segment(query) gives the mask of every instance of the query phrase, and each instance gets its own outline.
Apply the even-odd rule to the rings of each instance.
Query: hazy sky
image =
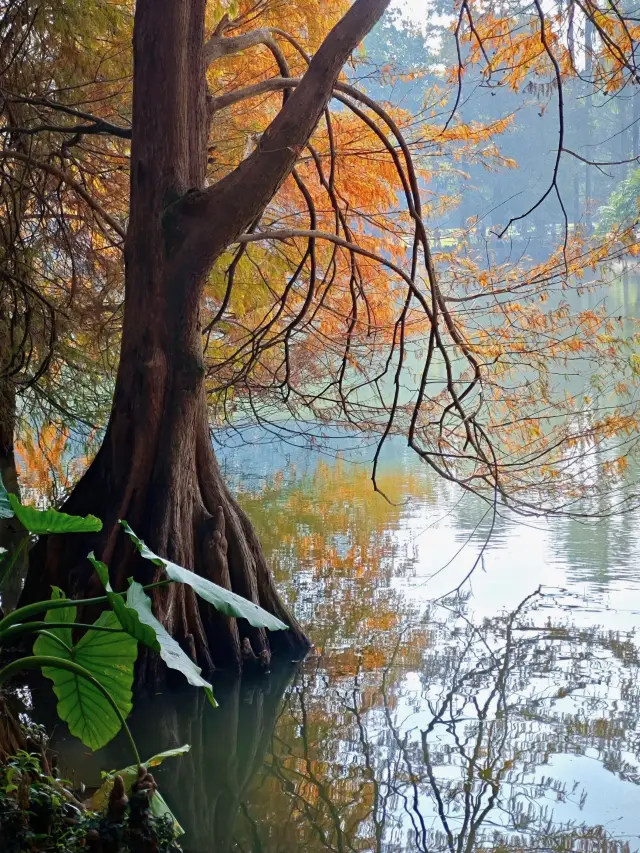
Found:
[[[392,7],[399,8],[403,10],[407,16],[419,23],[423,23],[425,19],[428,0],[393,0]]]

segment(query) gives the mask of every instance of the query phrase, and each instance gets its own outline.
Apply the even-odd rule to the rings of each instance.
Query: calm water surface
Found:
[[[164,794],[188,832],[183,841],[189,853],[265,853],[465,851],[483,848],[506,850],[640,851],[640,685],[639,681],[640,547],[636,520],[629,517],[587,526],[565,520],[526,523],[499,519],[492,537],[470,580],[454,592],[480,554],[490,523],[482,505],[433,480],[399,447],[386,462],[383,487],[398,503],[392,506],[370,490],[370,467],[299,453],[276,446],[225,453],[225,464],[261,534],[282,589],[311,634],[316,649],[303,664],[279,667],[265,677],[215,682],[221,707],[213,712],[195,691],[143,700],[134,714],[133,727],[144,754],[190,742],[193,751],[157,772]],[[115,767],[130,763],[123,744],[115,744],[93,758],[59,732],[64,761],[85,779],[100,766]]]

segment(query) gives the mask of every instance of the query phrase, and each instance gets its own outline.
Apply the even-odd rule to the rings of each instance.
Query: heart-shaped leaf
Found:
[[[57,657],[72,661],[84,668],[107,690],[125,718],[131,712],[134,665],[137,655],[137,642],[123,631],[114,613],[104,611],[94,625],[108,630],[104,631],[89,629],[76,645],[72,645],[72,627],[52,628],[49,636],[40,634],[34,645],[34,654]],[[107,743],[120,731],[121,725],[116,713],[101,691],[87,679],[68,671],[52,667],[43,667],[43,674],[53,682],[53,688],[58,700],[57,711],[61,719],[67,723],[72,734],[93,750],[97,750]],[[72,606],[48,612],[45,621],[73,623],[77,609]],[[59,590],[54,590],[54,598],[63,597]]]
[[[202,677],[201,670],[185,653],[175,639],[171,637],[164,627],[153,615],[151,601],[139,583],[132,581],[128,591],[127,598],[128,609],[136,613],[143,626],[154,634],[160,655],[169,668],[176,670],[182,673],[189,683],[195,686],[204,688],[206,695],[213,707],[217,707],[217,703],[213,695],[211,684]]]
[[[42,510],[21,504],[15,495],[9,493],[8,498],[13,512],[27,531],[33,534],[41,535],[51,533],[55,534],[93,532],[99,532],[102,528],[102,522],[94,516],[90,515],[85,517],[68,515],[53,508]]]
[[[287,625],[276,617],[254,603],[180,566],[153,553],[135,534],[126,522],[122,520],[123,527],[134,543],[143,557],[164,568],[168,576],[172,580],[189,586],[202,598],[211,604],[219,611],[229,616],[247,619],[251,625],[272,630],[287,630]]]

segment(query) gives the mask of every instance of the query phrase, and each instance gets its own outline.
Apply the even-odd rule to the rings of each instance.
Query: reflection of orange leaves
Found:
[[[387,653],[381,648],[366,647],[362,653],[362,668],[364,672],[368,671],[381,669],[387,662]]]
[[[43,502],[47,505],[55,505],[65,496],[89,462],[83,455],[74,455],[69,446],[69,429],[49,422],[37,433],[27,427],[15,443],[18,468],[23,499],[27,503]]]
[[[408,606],[400,593],[390,587],[390,576],[411,566],[410,547],[398,546],[394,533],[407,513],[406,501],[413,497],[428,501],[434,486],[425,468],[410,469],[397,465],[382,465],[379,483],[395,502],[391,504],[373,491],[369,467],[338,460],[332,464],[320,462],[311,476],[284,480],[277,488],[273,480],[265,490],[242,498],[243,505],[250,513],[280,583],[286,584],[285,577],[307,574],[321,584],[322,592],[314,606],[312,639],[323,648],[329,668],[338,676],[364,668],[370,672],[387,664],[394,654],[400,659],[403,655],[414,656],[426,645],[426,629],[408,637],[400,650],[394,648],[398,624],[408,618]],[[295,600],[295,586],[287,593]]]
[[[399,614],[394,611],[373,612],[366,620],[366,627],[378,631],[387,631],[395,629],[398,625],[399,621]]]
[[[332,650],[330,654],[326,656],[325,664],[330,672],[341,677],[354,675],[359,672],[368,672],[380,670],[388,663],[388,655],[383,641],[380,637],[380,643],[377,647],[367,646],[360,650],[352,647],[336,650]]]

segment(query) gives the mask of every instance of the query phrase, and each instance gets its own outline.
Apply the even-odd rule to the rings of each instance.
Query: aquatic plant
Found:
[[[132,766],[109,777],[95,803],[108,810],[115,785],[123,785],[123,796],[134,794],[149,768],[170,756],[182,754],[188,747],[162,753],[143,765],[126,720],[132,709],[134,670],[140,644],[156,653],[168,668],[180,672],[191,685],[203,688],[213,708],[217,706],[210,684],[202,675],[200,669],[154,615],[149,590],[179,584],[190,589],[224,615],[247,620],[252,626],[272,630],[287,629],[285,624],[252,602],[152,552],[125,521],[122,526],[142,558],[151,562],[159,579],[144,586],[131,579],[126,593],[116,592],[111,587],[108,566],[91,553],[87,556],[104,590],[104,594],[81,600],[69,599],[59,587],[53,587],[51,599],[20,607],[0,619],[0,649],[21,647],[26,636],[36,635],[32,652],[16,654],[0,671],[0,687],[23,670],[41,670],[44,676],[52,681],[60,719],[67,723],[70,731],[92,750],[100,749],[122,731],[129,741],[133,759]],[[8,577],[16,562],[16,555],[34,535],[69,534],[100,531],[102,522],[93,516],[72,516],[52,508],[43,510],[23,505],[15,495],[7,493],[0,478],[0,518],[16,517],[25,529],[24,539],[14,554],[0,553],[0,583]],[[148,794],[150,812],[156,819],[169,819],[179,835],[179,826],[153,783]],[[98,618],[91,623],[79,621],[78,608],[103,607]],[[7,819],[13,826],[15,806],[20,812],[19,804],[8,802]],[[13,778],[18,771],[11,771],[12,764],[6,764],[3,772]],[[31,794],[24,793],[22,809],[26,809]],[[25,831],[31,832],[29,820]]]

